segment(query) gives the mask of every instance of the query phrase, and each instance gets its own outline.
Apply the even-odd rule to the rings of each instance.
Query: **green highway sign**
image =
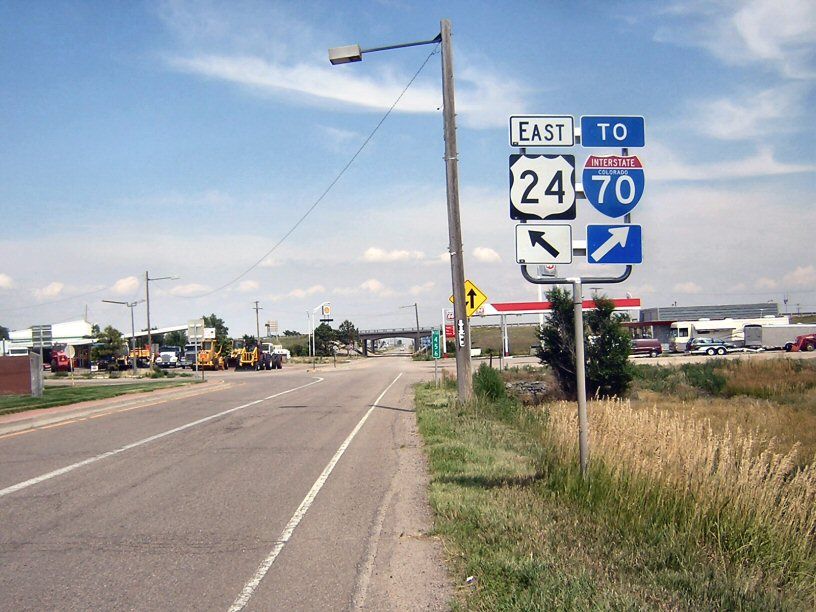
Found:
[[[438,359],[442,357],[441,347],[441,343],[440,339],[441,335],[439,330],[434,329],[432,333],[432,352],[434,359]]]

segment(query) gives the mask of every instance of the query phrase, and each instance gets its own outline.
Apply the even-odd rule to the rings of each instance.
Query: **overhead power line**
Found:
[[[189,296],[172,296],[183,299],[196,299],[214,294],[232,285],[257,267],[279,247],[307,218],[329,193],[338,182],[366,147],[422,71],[432,56],[438,52],[439,45],[436,45],[422,63],[392,104],[348,161],[320,195],[304,213],[278,241],[252,265],[226,283],[206,292]]]

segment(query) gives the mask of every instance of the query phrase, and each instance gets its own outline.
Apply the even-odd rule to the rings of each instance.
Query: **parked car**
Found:
[[[686,353],[695,354],[705,354],[710,356],[717,355],[723,355],[736,349],[735,345],[722,340],[710,338],[703,338],[697,337],[689,341],[686,346]]]
[[[631,355],[646,355],[650,357],[656,357],[663,353],[662,346],[659,340],[655,339],[636,339],[632,340]]]

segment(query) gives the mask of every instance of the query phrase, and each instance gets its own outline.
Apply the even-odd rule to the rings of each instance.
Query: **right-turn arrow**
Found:
[[[614,248],[617,246],[625,247],[628,239],[630,227],[613,227],[608,230],[610,237],[591,254],[592,259],[597,263]]]
[[[559,251],[552,245],[545,240],[544,237],[545,232],[529,230],[529,237],[531,242],[531,246],[535,247],[536,245],[540,246],[554,257],[558,257]]]

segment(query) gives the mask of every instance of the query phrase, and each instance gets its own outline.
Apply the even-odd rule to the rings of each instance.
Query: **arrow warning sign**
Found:
[[[642,230],[640,225],[587,225],[587,261],[591,264],[642,264]]]
[[[567,264],[572,262],[572,235],[571,226],[566,224],[534,224],[528,223],[516,225],[516,262],[522,264]]]
[[[465,304],[467,317],[471,317],[487,300],[487,296],[473,283],[469,280],[465,280]],[[452,304],[455,298],[451,294],[449,300]]]

